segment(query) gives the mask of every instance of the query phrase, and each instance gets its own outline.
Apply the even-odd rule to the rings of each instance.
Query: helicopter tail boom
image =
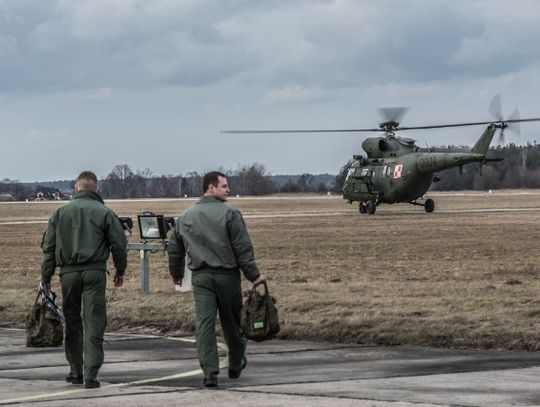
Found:
[[[488,151],[490,145],[497,128],[496,124],[489,124],[484,132],[475,144],[471,149],[471,153],[478,154],[486,155]]]

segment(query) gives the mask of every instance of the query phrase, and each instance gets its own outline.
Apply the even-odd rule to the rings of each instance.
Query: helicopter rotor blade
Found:
[[[365,128],[363,129],[310,129],[288,130],[221,130],[220,133],[229,134],[269,134],[292,133],[317,133],[356,132],[380,132],[385,131],[379,128]]]
[[[497,145],[499,146],[503,146],[507,143],[505,143],[504,131],[504,127],[500,129],[499,135],[497,139]]]
[[[498,145],[506,145],[504,134],[506,128],[514,133],[518,135],[520,134],[520,118],[519,111],[517,108],[510,116],[508,120],[505,121],[501,121],[501,130],[498,139]]]
[[[234,134],[268,134],[291,133],[341,133],[345,132],[349,133],[360,132],[383,132],[386,130],[379,128],[360,128],[358,129],[306,129],[288,130],[284,129],[276,130],[223,130],[219,133]],[[525,119],[515,118],[498,121],[492,121],[472,122],[448,124],[419,126],[395,127],[394,131],[418,130],[444,128],[460,127],[495,124],[502,124],[506,125],[513,123],[540,121],[540,118],[529,118]]]
[[[484,122],[477,122],[457,123],[453,124],[433,125],[421,126],[403,127],[399,127],[395,129],[397,130],[409,130],[428,129],[441,128],[458,127],[462,127],[480,125],[487,125],[495,122],[491,121],[486,121]]]
[[[520,120],[520,116],[519,111],[518,109],[515,109],[513,113],[510,115],[509,119],[504,122],[509,123],[508,128],[510,130],[514,132],[515,134],[520,135],[520,123],[523,121],[528,121],[528,119],[522,120]]]
[[[500,94],[496,94],[493,98],[488,109],[488,110],[493,117],[498,121],[502,121],[503,119],[502,107],[501,98]]]
[[[395,122],[399,123],[403,117],[409,109],[408,107],[389,107],[387,108],[379,108],[378,110],[385,122]]]

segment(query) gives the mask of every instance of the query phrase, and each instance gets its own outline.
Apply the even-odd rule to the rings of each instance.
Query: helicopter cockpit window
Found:
[[[369,168],[362,168],[361,172],[361,176],[369,176]]]

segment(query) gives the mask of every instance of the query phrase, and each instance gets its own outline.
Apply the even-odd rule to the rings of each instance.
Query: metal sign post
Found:
[[[167,247],[167,241],[162,241],[160,242],[150,242],[128,243],[127,250],[134,250],[139,252],[140,262],[141,288],[141,293],[148,293],[150,284],[149,280],[150,278],[150,269],[149,260],[150,254],[160,251],[166,251]],[[191,270],[188,269],[186,264],[184,278],[181,286],[175,286],[175,291],[180,292],[187,292],[192,291],[191,276]]]
[[[140,255],[140,263],[141,285],[141,289],[142,293],[149,293],[149,257],[152,252],[162,251],[166,251],[167,245],[168,244],[164,241],[160,242],[154,242],[128,243],[128,250],[135,250],[139,251]]]

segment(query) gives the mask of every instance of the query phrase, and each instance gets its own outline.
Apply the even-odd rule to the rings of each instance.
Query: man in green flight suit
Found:
[[[242,296],[240,270],[256,286],[266,281],[266,277],[261,275],[255,262],[253,247],[240,211],[225,203],[230,193],[226,177],[222,172],[213,171],[206,174],[203,179],[203,188],[204,194],[196,204],[182,214],[177,222],[168,244],[169,265],[170,273],[175,284],[181,284],[184,275],[185,257],[187,252],[188,267],[192,272],[192,281],[196,312],[196,342],[199,361],[204,374],[204,387],[215,387],[218,383],[219,364],[215,326],[216,315],[218,310],[225,340],[229,350],[229,378],[237,379],[247,364],[246,352],[246,340],[240,327],[240,317],[242,305]]]
[[[65,349],[66,358],[70,365],[70,371],[65,381],[75,384],[83,384],[83,372],[85,388],[96,388],[101,385],[96,378],[103,361],[103,338],[107,323],[106,310],[106,262],[111,252],[115,266],[114,287],[122,287],[123,277],[127,264],[127,240],[120,222],[112,210],[104,205],[102,198],[98,194],[98,183],[96,175],[89,171],[84,171],[78,177],[75,183],[75,194],[72,201],[56,209],[49,220],[47,229],[42,242],[43,255],[42,270],[42,282],[49,288],[56,267],[60,268],[60,279],[62,291],[64,316],[66,324]],[[82,319],[81,316],[81,299],[82,301]]]

